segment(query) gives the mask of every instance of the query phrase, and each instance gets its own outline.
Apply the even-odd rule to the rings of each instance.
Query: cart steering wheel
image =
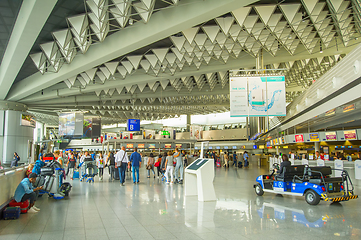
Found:
[[[280,166],[278,163],[274,163],[272,166],[272,171],[270,177],[271,178],[274,174],[275,173],[274,169],[275,169],[279,170]]]

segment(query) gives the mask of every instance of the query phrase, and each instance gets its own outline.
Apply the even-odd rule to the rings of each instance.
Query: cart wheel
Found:
[[[262,196],[264,193],[264,192],[260,184],[257,184],[255,187],[255,191],[258,196]]]
[[[312,190],[308,190],[305,194],[305,199],[308,204],[313,205],[317,205],[320,201],[320,197],[316,192]]]

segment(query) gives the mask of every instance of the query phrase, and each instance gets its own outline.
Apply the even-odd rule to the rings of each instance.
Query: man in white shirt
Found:
[[[125,178],[125,173],[126,169],[130,163],[126,151],[125,153],[125,148],[126,147],[122,146],[120,151],[116,153],[115,158],[115,163],[117,166],[119,172],[120,180],[120,185],[123,186],[124,186]]]

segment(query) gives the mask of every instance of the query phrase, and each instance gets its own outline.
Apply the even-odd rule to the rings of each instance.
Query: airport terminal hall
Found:
[[[102,240],[111,239],[218,240],[361,239],[361,96],[361,0],[0,0],[0,240]]]

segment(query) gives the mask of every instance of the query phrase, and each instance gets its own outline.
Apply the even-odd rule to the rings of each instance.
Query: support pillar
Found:
[[[315,142],[314,146],[315,150],[316,153],[316,151],[320,152],[320,143],[319,142]]]
[[[191,115],[189,114],[187,114],[187,127],[186,125],[187,132],[190,132],[191,120]]]
[[[33,146],[34,128],[29,126],[25,126],[21,125],[21,121],[22,113],[26,113],[27,109],[26,105],[20,103],[5,101],[0,101],[0,153],[2,164],[10,165],[11,161],[13,160],[14,152],[17,152],[21,159],[19,163],[27,163],[31,158],[32,148]]]

